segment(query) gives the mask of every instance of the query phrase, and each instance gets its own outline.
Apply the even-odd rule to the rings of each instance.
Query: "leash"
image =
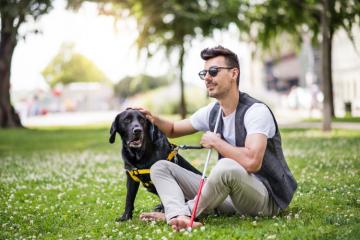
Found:
[[[185,145],[179,145],[178,148],[181,149],[187,150],[188,149],[202,149],[205,147],[201,146],[197,146]]]
[[[188,227],[188,230],[191,231],[196,214],[202,190],[204,184],[205,176],[208,164],[211,156],[212,150],[212,148],[211,147],[208,151],[208,153],[207,158],[205,163],[204,168],[200,182],[198,191],[196,197],[195,205],[194,205],[191,217],[190,223]],[[220,120],[221,112],[222,112],[220,107],[215,126],[213,133],[216,133],[217,131]]]

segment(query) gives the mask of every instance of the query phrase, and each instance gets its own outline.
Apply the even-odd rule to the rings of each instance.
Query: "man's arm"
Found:
[[[200,143],[205,147],[209,148],[213,147],[224,157],[233,159],[243,166],[247,172],[252,173],[257,172],[261,167],[267,144],[267,136],[263,134],[258,133],[249,135],[246,138],[244,147],[237,147],[233,146],[220,138],[217,134],[210,132],[206,132],[203,136]]]
[[[140,108],[136,108],[145,115],[147,119],[157,126],[167,137],[173,138],[191,134],[197,132],[197,130],[193,128],[193,127],[189,119],[186,119],[178,121],[173,122],[153,115],[147,110]]]

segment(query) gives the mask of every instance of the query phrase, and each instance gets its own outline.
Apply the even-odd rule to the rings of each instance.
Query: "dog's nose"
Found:
[[[141,128],[134,128],[133,130],[133,134],[137,135],[141,133],[142,132]]]

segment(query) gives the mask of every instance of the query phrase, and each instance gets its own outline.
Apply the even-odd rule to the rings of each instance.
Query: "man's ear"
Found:
[[[238,68],[234,68],[233,75],[233,79],[235,79],[235,82],[236,80],[240,74],[240,70]]]
[[[110,129],[110,132],[109,143],[113,144],[115,142],[116,134],[117,130],[118,120],[119,115],[117,115],[114,120]]]

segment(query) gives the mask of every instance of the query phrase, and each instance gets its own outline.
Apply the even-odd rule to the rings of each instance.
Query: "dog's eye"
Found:
[[[142,125],[143,124],[145,123],[145,119],[141,118],[140,117],[139,121]]]
[[[131,121],[131,119],[130,118],[126,118],[122,121],[124,121],[124,123],[130,123]]]

